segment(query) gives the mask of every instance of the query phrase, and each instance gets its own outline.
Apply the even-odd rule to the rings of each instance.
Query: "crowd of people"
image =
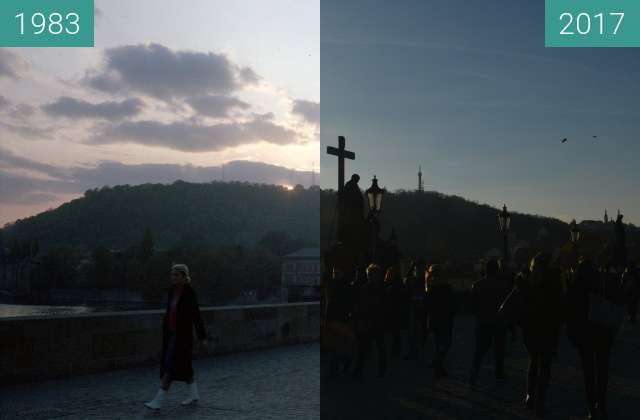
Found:
[[[431,365],[435,379],[447,377],[446,361],[452,342],[456,313],[471,311],[475,321],[475,348],[470,357],[470,372],[467,381],[470,387],[476,386],[484,357],[493,345],[495,353],[495,376],[498,381],[504,378],[505,346],[509,335],[515,340],[518,326],[529,358],[524,405],[538,417],[545,416],[545,399],[563,325],[570,341],[579,354],[583,371],[588,418],[607,419],[607,388],[609,372],[609,356],[625,311],[631,322],[635,322],[640,288],[640,278],[634,265],[597,267],[591,260],[582,258],[572,267],[560,267],[548,253],[540,252],[524,268],[510,269],[499,260],[490,260],[485,264],[481,278],[473,284],[470,293],[456,293],[444,268],[441,264],[426,265],[421,259],[412,263],[409,271],[403,277],[398,266],[381,267],[373,263],[363,270],[349,271],[335,267],[328,273],[323,289],[323,342],[331,375],[350,375],[357,381],[364,381],[365,366],[374,347],[377,351],[378,375],[384,377],[390,359],[424,360],[426,339],[431,335],[434,345]]]

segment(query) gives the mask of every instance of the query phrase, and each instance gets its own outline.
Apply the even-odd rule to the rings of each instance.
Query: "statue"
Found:
[[[613,254],[613,262],[615,266],[621,267],[625,266],[627,261],[626,254],[626,235],[623,221],[623,216],[618,210],[618,213],[614,227],[614,237],[615,235]]]
[[[338,230],[338,237],[339,241],[350,247],[356,247],[359,249],[364,239],[363,237],[366,233],[366,229],[364,215],[364,198],[358,184],[360,177],[355,173],[345,185],[339,199]]]

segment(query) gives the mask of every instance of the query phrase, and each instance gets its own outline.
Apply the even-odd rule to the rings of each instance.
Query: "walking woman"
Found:
[[[607,298],[618,301],[620,296],[619,282],[606,277],[600,278],[592,263],[587,260],[580,262],[576,273],[569,284],[567,296],[568,309],[567,320],[567,334],[572,344],[576,347],[581,359],[584,376],[586,397],[588,408],[588,418],[607,419],[607,391],[610,353],[614,342],[615,331],[600,325],[589,320],[590,295],[595,292],[597,293],[604,289]]]
[[[203,351],[207,349],[206,331],[201,317],[196,294],[190,283],[189,268],[183,264],[174,264],[171,273],[172,284],[169,290],[166,311],[163,321],[163,339],[160,374],[161,380],[161,386],[153,400],[144,404],[147,408],[156,410],[161,408],[165,400],[172,381],[179,381],[186,382],[190,389],[190,397],[183,401],[182,405],[190,405],[196,403],[199,398],[198,390],[192,366],[192,359],[193,329],[195,329]]]
[[[425,283],[426,293],[425,302],[427,321],[427,328],[433,335],[436,350],[432,364],[435,378],[446,377],[448,374],[444,366],[446,357],[451,347],[453,334],[454,319],[455,313],[453,288],[449,283],[447,277],[443,275],[441,267],[433,263],[425,274]]]
[[[535,409],[536,417],[543,417],[545,413],[544,405],[546,394],[550,379],[552,361],[557,351],[559,331],[563,320],[563,300],[564,296],[562,280],[560,271],[551,265],[551,255],[547,253],[539,253],[532,259],[529,278],[522,283],[526,308],[522,321],[524,344],[529,356],[529,362],[525,403],[526,409]]]

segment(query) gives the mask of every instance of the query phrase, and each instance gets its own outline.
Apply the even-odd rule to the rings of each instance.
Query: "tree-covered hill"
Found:
[[[384,195],[380,216],[383,238],[388,237],[392,229],[395,231],[402,254],[409,257],[444,258],[467,258],[484,256],[491,249],[502,250],[502,237],[498,229],[498,210],[488,205],[475,203],[460,197],[446,195],[436,192],[426,192],[422,193],[400,191]],[[565,243],[569,236],[567,223],[552,218],[515,213],[511,217],[511,245],[526,243],[532,248],[553,250]],[[335,223],[335,191],[327,190],[321,192],[322,248],[331,241],[332,227]]]
[[[41,249],[59,246],[79,247],[91,250],[99,246],[116,249],[125,248],[139,241],[147,227],[152,230],[156,248],[163,249],[183,245],[210,246],[225,245],[254,245],[269,231],[285,231],[293,238],[317,244],[319,239],[319,193],[317,188],[306,189],[300,186],[291,191],[279,186],[233,182],[191,183],[177,181],[170,185],[163,184],[127,185],[88,190],[82,197],[35,216],[20,220],[4,227],[0,234],[8,244],[13,238],[38,242]]]

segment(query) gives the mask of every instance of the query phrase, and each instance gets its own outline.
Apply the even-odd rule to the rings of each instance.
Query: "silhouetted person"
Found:
[[[510,291],[512,286],[504,276],[500,275],[498,263],[496,260],[490,260],[486,266],[485,278],[473,284],[472,291],[472,306],[474,310],[476,319],[476,345],[470,378],[470,384],[475,385],[484,356],[493,342],[495,353],[495,377],[501,380],[504,376],[504,364],[505,348],[506,326],[498,317],[498,309]]]
[[[327,339],[334,340],[345,339],[348,331],[348,325],[351,307],[351,295],[352,291],[347,278],[343,270],[339,268],[334,268],[328,281],[326,289],[326,297],[325,334],[333,335]],[[343,349],[335,349],[329,357],[330,365],[330,373],[333,377],[341,367],[343,372],[348,372],[351,365],[351,355]]]
[[[358,352],[358,356],[354,376],[355,380],[362,380],[365,363],[371,351],[372,344],[375,342],[378,355],[378,376],[383,377],[386,371],[386,351],[384,337],[383,317],[384,315],[384,291],[383,274],[379,266],[372,264],[366,269],[366,282],[361,286],[357,301],[354,308],[353,313]]]
[[[423,347],[424,337],[426,333],[425,302],[425,282],[424,278],[425,272],[425,266],[423,260],[419,259],[412,264],[406,279],[406,286],[408,309],[408,351],[404,358],[408,360],[420,360]]]
[[[433,336],[435,344],[435,353],[432,365],[435,377],[442,377],[447,376],[447,372],[444,366],[446,357],[451,346],[452,340],[454,316],[454,300],[453,289],[442,272],[440,265],[432,264],[425,275],[426,293],[425,301],[427,320],[427,327]]]
[[[523,339],[529,358],[525,404],[527,409],[534,409],[537,417],[544,417],[544,404],[550,378],[552,361],[557,351],[559,330],[563,320],[563,289],[560,271],[551,265],[551,256],[547,253],[539,253],[532,259],[529,277],[521,285],[525,298],[525,311],[521,323],[523,330]]]
[[[625,271],[623,275],[622,280],[625,295],[627,298],[627,315],[631,323],[635,323],[638,309],[638,303],[640,299],[640,276],[634,264],[630,264]]]
[[[384,281],[385,288],[384,293],[385,307],[386,311],[385,318],[386,331],[391,336],[391,357],[395,359],[399,357],[402,349],[401,340],[402,318],[402,312],[404,288],[397,266],[394,266],[387,269]]]
[[[607,390],[609,371],[609,359],[614,337],[614,331],[589,320],[590,293],[604,293],[604,296],[614,301],[618,301],[620,296],[620,289],[616,279],[605,274],[601,275],[597,272],[590,261],[581,261],[575,274],[568,283],[567,294],[567,334],[570,341],[576,348],[580,356],[584,375],[586,398],[590,418],[607,419]]]
[[[194,326],[202,349],[207,349],[206,331],[201,316],[196,294],[191,285],[188,267],[183,264],[176,264],[172,266],[171,275],[172,285],[169,290],[165,314],[163,320],[163,341],[161,355],[161,367],[160,372],[161,386],[153,400],[144,404],[147,408],[156,410],[161,408],[165,400],[172,381],[179,381],[186,382],[190,389],[190,395],[181,405],[191,405],[198,401],[199,395],[192,365],[193,343],[193,334]]]
[[[515,279],[519,272],[520,271],[512,272],[505,263],[503,259],[499,259],[498,262],[498,274],[504,282],[508,285],[509,291],[511,291],[515,285]],[[516,342],[517,338],[517,327],[514,323],[507,326],[507,334],[510,338],[510,341],[512,344]]]

